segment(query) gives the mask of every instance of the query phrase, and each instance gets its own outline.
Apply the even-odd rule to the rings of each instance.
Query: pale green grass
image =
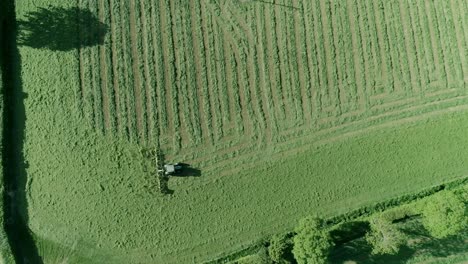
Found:
[[[107,255],[126,263],[186,263],[207,261],[244,247],[270,234],[291,230],[300,218],[312,214],[330,216],[401,195],[413,193],[426,188],[468,175],[468,138],[466,134],[468,127],[468,111],[461,109],[420,118],[407,123],[403,122],[345,136],[325,144],[308,146],[302,153],[271,161],[260,162],[255,168],[224,176],[212,173],[196,178],[191,177],[170,180],[170,188],[176,192],[171,196],[154,195],[148,189],[154,179],[144,169],[139,152],[140,146],[125,139],[102,135],[89,125],[89,120],[81,116],[76,97],[79,90],[77,52],[53,52],[22,47],[23,76],[26,110],[26,137],[24,153],[29,165],[27,169],[28,176],[27,195],[30,228],[34,233],[44,252],[52,252],[48,247],[42,247],[41,243],[57,244],[84,258],[99,255],[98,264]],[[20,17],[38,5],[73,5],[74,1],[20,1],[17,8]],[[264,160],[268,160],[268,155],[259,151],[257,155],[264,155]]]

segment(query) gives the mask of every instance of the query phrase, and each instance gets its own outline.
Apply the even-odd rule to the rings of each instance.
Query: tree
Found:
[[[295,230],[297,234],[294,238],[293,254],[296,260],[299,264],[315,264],[326,263],[328,254],[333,244],[329,233],[321,219],[312,217],[308,217],[301,220]]]
[[[442,191],[429,199],[423,209],[423,218],[422,222],[424,226],[434,238],[444,238],[456,234],[468,226],[468,222],[467,209],[465,203],[456,195],[450,191]]]
[[[285,259],[285,256],[287,252],[290,245],[290,239],[289,239],[285,236],[278,235],[274,235],[270,240],[270,244],[268,248],[268,254],[271,260],[275,263],[288,263],[290,262]]]
[[[399,252],[400,247],[406,243],[406,235],[402,232],[389,220],[383,217],[374,217],[369,221],[371,230],[366,236],[367,242],[372,245],[372,254],[376,255],[381,254],[395,254]]]

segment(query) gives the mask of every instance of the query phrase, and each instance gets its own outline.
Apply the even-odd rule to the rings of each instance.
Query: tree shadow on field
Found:
[[[24,20],[19,20],[18,23],[19,32],[18,45],[27,46],[38,49],[48,49],[54,51],[69,51],[74,49],[104,44],[105,35],[108,33],[108,26],[98,20],[98,18],[89,10],[75,7],[71,8],[53,7],[47,8],[40,8],[36,11],[31,12],[26,15]]]
[[[364,236],[369,231],[370,227],[368,221],[349,221],[351,222],[346,222],[342,224],[336,229],[331,231],[330,233],[335,245],[339,246]]]
[[[21,74],[21,59],[17,44],[17,29],[14,0],[1,0],[0,9],[0,74],[2,74],[3,88],[3,102],[4,107],[3,114],[2,154],[3,176],[5,188],[3,196],[3,211],[5,220],[3,228],[5,229],[8,240],[15,262],[20,264],[25,263],[43,263],[31,232],[28,227],[29,220],[26,188],[28,175],[26,171],[27,165],[25,161],[23,150],[24,145],[25,125],[26,118],[24,100],[26,96],[23,92]]]

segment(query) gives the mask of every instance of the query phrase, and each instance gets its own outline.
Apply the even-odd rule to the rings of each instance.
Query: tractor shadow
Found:
[[[172,173],[171,175],[164,175],[159,177],[159,183],[160,189],[159,187],[160,192],[164,195],[170,195],[174,194],[175,191],[169,188],[169,183],[170,179],[175,177],[179,178],[192,177],[200,177],[201,175],[201,170],[192,167],[188,164],[184,163],[177,163],[182,166],[182,169],[176,173]]]
[[[200,177],[201,175],[201,170],[194,168],[189,164],[183,163],[177,163],[182,166],[181,170],[175,173],[173,173],[169,175],[165,175],[159,178],[160,186],[160,192],[164,195],[170,195],[174,194],[175,191],[169,188],[169,182],[171,178],[181,178],[196,177]]]
[[[201,175],[201,170],[197,168],[191,167],[191,165],[186,163],[180,163],[178,164],[182,166],[182,170],[179,172],[171,175],[171,177],[200,177]]]

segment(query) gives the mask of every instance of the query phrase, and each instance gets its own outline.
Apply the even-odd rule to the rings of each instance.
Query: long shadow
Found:
[[[191,165],[186,163],[180,163],[178,164],[182,166],[182,170],[179,172],[172,175],[170,176],[173,177],[200,177],[201,175],[201,170],[197,168],[191,167]]]
[[[39,7],[36,11],[32,11],[26,14],[24,19],[18,21],[19,33],[17,39],[17,43],[21,46],[27,46],[38,49],[48,49],[54,51],[68,51],[81,48],[104,44],[105,36],[109,30],[107,25],[103,23],[89,10],[76,7],[67,8],[50,6],[52,7],[44,8]]]
[[[331,236],[336,246],[339,246],[365,236],[365,234],[369,231],[370,227],[368,222],[364,221],[350,221],[340,225],[340,227],[336,229],[331,231]]]
[[[377,255],[375,256],[371,254],[372,248],[363,238],[355,240],[339,246],[333,249],[329,256],[330,263],[344,263],[348,261],[354,261],[355,263],[378,264],[384,263],[389,264],[403,264],[413,256],[415,252],[415,250],[407,246],[401,247],[398,254],[394,255]]]
[[[2,0],[3,4],[2,11],[5,19],[2,22],[2,31],[1,33],[4,38],[1,42],[2,61],[0,63],[1,71],[3,75],[4,113],[3,142],[3,158],[2,163],[4,170],[5,193],[3,199],[4,214],[6,219],[4,226],[14,258],[16,263],[43,263],[31,233],[28,228],[28,222],[27,203],[25,190],[27,181],[26,165],[23,153],[25,123],[26,119],[24,101],[25,95],[22,90],[21,71],[21,59],[17,45],[17,29],[14,0]]]

